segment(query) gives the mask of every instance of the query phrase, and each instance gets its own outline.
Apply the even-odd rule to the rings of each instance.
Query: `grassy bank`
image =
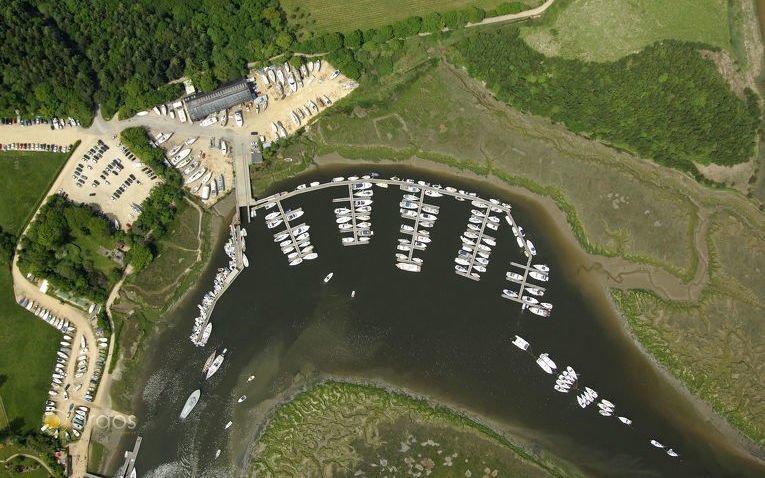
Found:
[[[308,31],[320,33],[334,31],[348,32],[357,29],[368,29],[390,24],[413,15],[423,17],[434,12],[440,12],[474,6],[488,10],[495,8],[508,0],[357,0],[353,2],[338,2],[330,0],[285,0],[281,3],[292,23],[296,23]],[[542,2],[538,0],[522,0],[524,4],[536,6]]]
[[[16,304],[12,292],[12,282],[9,266],[5,264],[0,264],[0,326],[4,332],[0,336],[0,395],[12,431],[22,435],[36,430],[39,425],[55,361],[60,334],[53,328]],[[0,419],[0,425],[5,420]]]
[[[5,410],[0,410],[0,426],[8,424],[6,429],[18,434],[32,433],[38,427],[55,360],[55,353],[60,335],[51,327],[16,304],[12,290],[12,281],[9,264],[0,261],[0,327],[4,331],[0,336],[0,395]],[[0,181],[0,226],[18,235],[31,217],[66,161],[68,154],[47,153],[3,152],[0,156],[0,164],[4,165]]]
[[[122,286],[119,297],[112,308],[115,324],[118,331],[117,346],[110,369],[118,363],[122,366],[118,380],[113,381],[110,392],[116,408],[129,411],[135,383],[142,371],[140,359],[145,351],[148,339],[164,325],[163,316],[198,280],[199,274],[209,259],[212,243],[222,222],[221,217],[197,208],[185,201],[179,207],[175,220],[170,228],[166,239],[162,241],[157,257],[146,269],[129,277]]]
[[[732,51],[731,38],[728,22],[728,2],[724,0],[674,0],[669,2],[662,0],[565,0],[556,15],[542,26],[524,27],[523,36],[530,45],[544,54],[593,61],[612,61],[639,50],[657,41],[671,39],[702,43]]]
[[[451,410],[402,393],[364,385],[331,381],[317,385],[277,408],[262,435],[250,470],[259,476],[313,476],[329,469],[352,474],[404,473],[407,468],[414,472],[416,466],[430,470],[436,476],[469,476],[487,468],[514,476],[537,477],[576,476],[576,470],[550,456],[533,454],[487,427]],[[332,436],[331,442],[324,441],[327,436]]]
[[[70,155],[66,153],[29,152],[5,151],[0,153],[0,164],[3,172],[0,176],[0,225],[5,230],[19,235],[24,227],[29,221],[45,193],[50,187]]]

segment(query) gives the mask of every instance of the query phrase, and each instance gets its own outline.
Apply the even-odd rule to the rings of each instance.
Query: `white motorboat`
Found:
[[[181,151],[177,154],[170,160],[171,164],[175,166],[176,165],[181,161],[188,157],[191,153],[191,149],[190,148],[186,148]]]
[[[548,273],[550,270],[549,266],[548,266],[544,264],[536,264],[532,266],[534,267],[534,268],[542,272]]]
[[[351,298],[355,298],[356,294],[356,291],[354,290],[352,290],[351,294]]]
[[[544,290],[541,289],[536,287],[527,286],[525,289],[528,292],[533,295],[540,297],[544,295]]]
[[[656,440],[652,439],[653,440],[650,440],[651,445],[658,448],[664,448],[664,445]]]
[[[228,146],[225,140],[221,140],[220,144],[222,153],[225,157],[228,153]]]
[[[517,347],[522,350],[528,350],[528,349],[530,345],[526,340],[517,335],[516,335],[512,343]]]
[[[310,252],[303,257],[303,259],[308,260],[312,260],[317,258],[318,257],[318,253],[314,252]]]
[[[618,418],[623,424],[628,425],[628,426],[632,424],[632,420],[628,418],[621,416],[618,417]]]
[[[522,281],[524,278],[524,276],[515,272],[510,271],[506,273],[506,278],[507,280],[518,281]]]
[[[242,256],[242,260],[244,267],[248,267],[249,265],[249,261],[246,255],[243,254]]]
[[[413,272],[420,272],[422,267],[418,264],[411,263],[405,262],[397,262],[396,267],[404,271]]]
[[[672,449],[671,448],[666,451],[667,455],[668,455],[674,458],[679,456],[679,454]]]
[[[203,166],[203,168],[191,175],[185,182],[186,186],[194,182],[199,179],[204,175],[207,170]]]
[[[539,355],[537,361],[538,366],[543,369],[546,373],[551,374],[557,367],[555,363],[550,359],[547,353],[543,353]]]
[[[323,280],[324,283],[328,283],[332,278],[334,274],[333,272],[329,272],[331,273],[327,274]]]
[[[545,317],[549,317],[551,313],[550,310],[534,305],[530,306],[529,307],[529,311],[538,316]]]
[[[547,274],[534,270],[530,270],[528,275],[534,279],[544,282],[546,282],[549,280],[549,276]]]
[[[199,137],[196,137],[188,139],[183,143],[188,146],[189,146],[193,144],[198,138]]]
[[[536,255],[537,252],[533,244],[530,240],[526,240],[526,244],[532,256]]]
[[[216,357],[211,365],[208,369],[206,373],[206,380],[212,377],[219,369],[223,362],[225,357],[226,349],[224,349],[222,353],[216,356]]]
[[[183,171],[182,175],[187,175],[194,171],[199,165],[199,161],[195,161],[186,168]]]
[[[171,157],[178,153],[181,149],[183,145],[179,145],[174,147],[166,153],[167,158],[168,157]]]
[[[510,299],[517,299],[518,297],[518,293],[512,290],[508,289],[503,289],[502,296],[502,297]]]
[[[238,399],[237,403],[241,403],[247,399],[247,396],[245,395],[243,395]]]
[[[180,417],[182,420],[188,417],[188,416],[195,407],[197,405],[201,392],[198,388],[189,396],[181,412]]]
[[[218,118],[214,115],[204,120],[200,123],[200,126],[205,127],[210,126],[218,122]]]

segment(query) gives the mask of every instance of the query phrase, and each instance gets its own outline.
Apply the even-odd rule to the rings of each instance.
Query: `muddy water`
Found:
[[[550,217],[527,201],[450,177],[434,177],[413,169],[374,167],[378,171],[463,187],[513,203],[515,217],[536,244],[540,259],[554,270],[545,299],[556,305],[552,319],[536,318],[500,296],[509,262],[523,259],[505,222],[494,236],[499,239],[487,271],[477,283],[455,275],[452,268],[460,233],[465,230],[471,205],[445,197],[432,200],[442,208],[419,274],[401,272],[393,266],[399,226],[398,203],[402,194],[397,188],[375,189],[372,219],[375,236],[369,246],[341,247],[332,211],[336,191],[319,191],[285,201],[285,207],[303,207],[319,259],[290,268],[260,218],[248,227],[248,256],[251,264],[215,308],[213,338],[204,350],[194,349],[187,339],[200,290],[168,320],[177,325],[156,339],[139,405],[140,432],[144,438],[138,465],[141,476],[239,476],[248,441],[256,434],[262,412],[297,378],[319,373],[381,381],[425,395],[481,416],[576,465],[586,474],[596,476],[763,476],[765,469],[744,457],[656,369],[626,336],[602,289],[581,268],[583,257],[555,228]],[[631,428],[598,414],[594,406],[582,411],[572,395],[553,391],[554,378],[537,367],[533,357],[509,344],[515,333],[529,340],[535,353],[547,352],[560,366],[572,365],[581,375],[580,386],[588,385],[616,404],[617,412],[634,420]],[[226,362],[217,375],[205,383],[199,374],[203,362],[215,347],[228,349]],[[203,396],[190,418],[183,422],[177,417],[188,395],[199,387]],[[322,169],[299,182],[369,172],[357,167],[352,170]],[[674,460],[648,443],[655,438],[682,453]],[[332,270],[335,277],[326,286],[321,279]],[[231,419],[235,425],[224,433],[224,424]],[[220,252],[214,261],[222,265],[226,259]],[[242,404],[235,403],[243,393],[249,398]],[[249,384],[245,378],[252,373],[258,378]],[[220,459],[213,459],[217,448],[223,449]],[[209,273],[200,283],[210,284]],[[285,190],[298,183],[282,184]]]

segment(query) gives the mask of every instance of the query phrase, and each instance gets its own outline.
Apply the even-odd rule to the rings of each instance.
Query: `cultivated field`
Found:
[[[519,113],[493,99],[486,89],[461,71],[441,63],[400,87],[389,100],[356,102],[325,116],[311,133],[321,153],[365,160],[402,160],[417,157],[486,175],[554,199],[581,245],[594,256],[582,266],[602,274],[604,284],[616,289],[656,291],[635,303],[631,297],[617,297],[632,326],[646,348],[726,418],[755,439],[765,439],[765,402],[759,399],[765,389],[761,367],[765,361],[762,324],[762,271],[765,266],[752,257],[764,257],[765,218],[755,205],[737,192],[705,188],[689,177],[575,135],[546,120]],[[361,87],[354,98],[374,98],[378,85],[370,90]],[[423,57],[422,50],[408,42],[412,57]]]
[[[639,50],[652,43],[664,39],[674,39],[706,43],[728,50],[732,50],[728,19],[728,1],[721,0],[570,0],[557,10],[557,14],[542,27],[530,26],[524,29],[524,36],[527,42],[541,52],[550,55],[559,55],[564,57],[598,61],[614,60]]]
[[[389,472],[391,477],[415,473],[419,470],[428,470],[435,476],[522,476],[532,478],[559,476],[560,468],[552,464],[539,465],[521,448],[506,441],[486,428],[443,408],[435,408],[424,402],[400,393],[393,393],[377,388],[329,381],[301,394],[292,401],[277,408],[257,447],[251,469],[256,476],[315,476],[345,472],[349,475],[382,476]],[[317,442],[328,445],[316,447]]]
[[[23,228],[29,220],[42,196],[48,189],[56,176],[66,161],[68,154],[63,153],[29,152],[6,151],[0,153],[0,166],[3,172],[0,176],[0,225],[5,230],[17,235],[21,233]]]
[[[340,2],[329,0],[284,0],[281,5],[287,12],[291,22],[301,25],[305,30],[315,32],[339,31],[343,32],[355,30],[372,28],[390,24],[409,16],[424,16],[433,12],[441,12],[471,6],[475,6],[486,9],[492,9],[508,0],[356,0],[352,2]],[[537,0],[521,0],[531,6],[537,6],[543,2]]]

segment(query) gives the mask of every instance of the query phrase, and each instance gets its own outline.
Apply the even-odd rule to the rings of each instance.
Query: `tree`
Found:
[[[392,27],[393,31],[393,36],[397,38],[404,38],[413,36],[419,33],[422,25],[422,17],[412,16],[395,23]]]
[[[154,257],[152,250],[147,245],[142,242],[136,242],[130,249],[127,254],[127,259],[137,273],[139,272],[149,265],[153,261]]]
[[[485,17],[486,13],[483,9],[473,6],[468,6],[464,11],[467,18],[470,23],[477,23],[482,21]]]
[[[346,48],[357,49],[361,47],[362,43],[362,32],[359,30],[355,30],[344,35],[344,45]]]
[[[426,32],[433,32],[440,31],[444,27],[444,23],[440,13],[434,12],[423,18],[422,26],[421,27],[421,31]]]
[[[12,258],[15,251],[16,239],[14,235],[10,233],[3,230],[2,226],[0,226],[0,262],[9,262]]]
[[[339,49],[343,47],[343,35],[338,32],[329,32],[322,35],[323,42],[325,51],[333,51]]]
[[[288,50],[291,46],[294,40],[293,36],[287,32],[281,32],[276,36],[275,40],[275,44],[279,46],[283,50]]]

